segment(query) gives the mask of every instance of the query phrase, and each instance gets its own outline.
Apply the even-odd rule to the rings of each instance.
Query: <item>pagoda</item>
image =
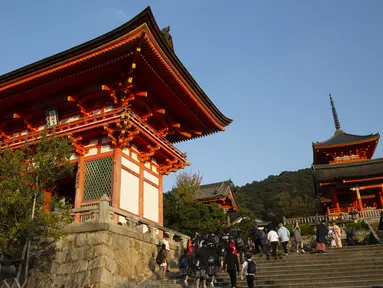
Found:
[[[363,211],[367,209],[383,209],[383,158],[376,159],[372,159],[380,137],[379,133],[367,135],[355,135],[346,133],[342,131],[333,99],[330,94],[330,101],[335,127],[335,132],[332,137],[322,142],[316,142],[312,144],[313,148],[313,168],[316,190],[321,198],[322,208],[322,212],[329,214],[337,214],[348,213],[352,211]]]
[[[162,177],[190,165],[185,154],[173,145],[178,142],[190,140],[222,131],[232,121],[220,112],[192,77],[175,54],[169,26],[161,31],[155,21],[151,9],[147,8],[130,21],[114,30],[90,41],[7,74],[0,77],[0,147],[21,148],[25,143],[32,145],[41,138],[44,133],[68,137],[73,147],[72,162],[76,164],[75,177],[58,181],[55,193],[71,201],[75,208],[96,205],[104,193],[109,196],[111,206],[158,224],[163,225]]]

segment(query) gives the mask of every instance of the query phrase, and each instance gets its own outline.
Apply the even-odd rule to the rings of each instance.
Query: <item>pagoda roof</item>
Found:
[[[196,199],[199,200],[204,200],[216,198],[223,198],[228,197],[231,191],[232,184],[231,180],[226,180],[228,181],[224,181],[210,184],[202,185],[200,186],[199,190],[196,195]]]
[[[126,53],[124,45],[137,41],[140,32],[145,33],[146,46],[142,49],[147,61],[158,61],[154,68],[163,71],[168,71],[166,77],[174,77],[175,80],[171,83],[165,80],[165,84],[178,89],[174,92],[183,104],[183,109],[188,109],[188,115],[194,114],[196,119],[203,122],[207,128],[190,138],[196,138],[224,130],[224,127],[230,124],[232,120],[225,116],[212,102],[177,57],[171,45],[159,28],[153,16],[151,9],[148,7],[132,19],[119,27],[107,33],[80,45],[0,76],[0,100],[9,102],[11,97],[23,95],[30,93],[41,94],[30,88],[34,86],[40,89],[50,83],[60,83],[59,79],[75,69],[80,66],[87,68],[91,65],[96,65],[94,58],[105,59],[107,53]],[[175,137],[171,142],[177,142],[185,139]],[[201,120],[201,115],[205,115],[205,120]],[[32,97],[23,96],[26,100]],[[65,85],[62,80],[60,85]],[[152,59],[159,59],[163,57],[160,61]]]
[[[317,183],[323,182],[336,181],[347,179],[356,179],[365,178],[383,175],[383,158],[376,159],[364,161],[336,164],[313,165],[314,177]]]
[[[333,136],[326,140],[322,142],[314,142],[313,145],[314,149],[329,148],[335,147],[346,146],[365,143],[378,140],[380,136],[379,133],[366,135],[358,135],[350,134],[346,133],[339,129],[340,130],[337,130]]]

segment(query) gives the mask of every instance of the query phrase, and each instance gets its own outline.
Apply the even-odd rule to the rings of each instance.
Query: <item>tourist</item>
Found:
[[[248,288],[254,288],[254,280],[256,272],[256,263],[251,259],[252,255],[253,254],[249,253],[246,256],[246,261],[242,264],[241,281],[246,275],[247,285],[248,283]]]
[[[237,255],[234,254],[233,252],[234,252],[233,248],[229,248],[227,252],[226,259],[227,267],[227,271],[229,275],[230,279],[231,285],[230,287],[235,288],[236,286],[236,273],[240,274],[239,273],[239,263]]]
[[[227,251],[230,245],[230,232],[229,228],[225,228],[224,232],[221,234],[220,245],[219,243],[220,249],[221,263],[222,271],[223,273],[226,269],[226,259]]]
[[[199,232],[195,232],[194,241],[196,249],[198,250],[200,246],[200,242],[202,241],[201,236],[200,237]]]
[[[259,229],[257,225],[256,224],[252,232],[252,236],[255,247],[256,253],[259,253],[261,257],[263,255],[262,252],[262,233],[260,229]]]
[[[325,221],[323,219],[317,227],[316,232],[316,251],[325,253],[326,249],[326,240],[328,231],[325,225]]]
[[[245,260],[245,255],[247,251],[246,246],[240,231],[239,230],[237,235],[236,242],[236,247],[238,252],[240,256],[240,263],[242,264]]]
[[[166,250],[170,251],[170,247],[169,242],[170,238],[169,234],[165,233],[164,236],[164,238],[162,240],[161,245],[164,244],[166,248]]]
[[[335,247],[340,248],[342,248],[342,237],[341,228],[337,225],[336,225],[335,221],[332,221],[331,226],[331,228],[333,232],[335,244]]]
[[[212,278],[211,283],[211,287],[213,287],[216,282],[216,278],[218,275],[220,267],[219,256],[217,248],[213,240],[214,240],[214,233],[211,237],[211,241],[208,241],[207,246],[208,250],[208,254],[207,261],[208,265],[207,272],[208,276]]]
[[[297,249],[297,253],[301,253],[299,252],[305,253],[305,250],[303,248],[303,244],[301,232],[301,229],[299,225],[298,221],[297,221],[294,226],[293,229],[294,236],[296,244]]]
[[[184,281],[185,288],[186,287],[188,287],[188,281],[190,277],[194,277],[195,275],[195,248],[193,238],[190,238],[187,245],[188,245],[187,254],[187,260],[186,275]]]
[[[379,227],[378,228],[379,232],[383,232],[383,210],[380,214],[380,218]]]
[[[165,275],[166,277],[167,265],[168,251],[167,251],[165,243],[164,245],[163,243],[161,249],[157,257],[156,261],[160,266],[160,279],[162,280],[166,280]]]
[[[277,259],[277,248],[279,241],[279,237],[277,233],[271,227],[267,235],[267,240],[269,245],[270,245],[272,251],[272,255],[276,261]],[[269,259],[269,252],[267,258]]]
[[[287,246],[290,239],[290,231],[281,223],[277,226],[279,226],[278,233],[279,238],[282,244],[283,249],[286,257],[288,256],[288,250]]]
[[[196,282],[196,287],[199,288],[201,279],[203,283],[203,287],[206,287],[207,273],[208,265],[207,261],[208,255],[208,248],[207,250],[206,242],[204,240],[200,249],[196,251],[196,262],[195,266],[196,272],[195,270]]]

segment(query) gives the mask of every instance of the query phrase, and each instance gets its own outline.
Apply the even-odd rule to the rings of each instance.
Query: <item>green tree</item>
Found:
[[[302,170],[290,172],[283,172],[279,175],[275,176],[270,176],[262,181],[255,181],[240,187],[235,187],[237,203],[242,210],[253,214],[259,218],[271,221],[275,224],[281,221],[283,217],[296,217],[314,215],[317,213],[319,200],[315,197],[315,192],[313,177],[311,169],[302,169]]]
[[[0,167],[0,251],[19,259],[29,259],[29,252],[31,248],[42,248],[40,244],[42,239],[56,238],[61,236],[63,226],[70,222],[70,206],[53,197],[51,205],[61,210],[61,213],[52,213],[44,211],[44,201],[45,191],[54,191],[56,179],[74,172],[69,162],[71,151],[70,145],[66,138],[50,136],[44,136],[34,145],[25,145],[21,149],[13,150],[6,148],[1,150]],[[28,260],[26,262],[25,273],[28,273]]]
[[[201,203],[196,200],[196,193],[197,193],[201,183],[202,177],[199,173],[187,173],[186,172],[178,174],[175,186],[173,187],[172,191],[164,195],[164,222],[165,226],[188,235],[194,235],[195,232],[205,233],[209,232],[213,232],[218,228],[224,227],[225,214],[218,204],[214,203]]]

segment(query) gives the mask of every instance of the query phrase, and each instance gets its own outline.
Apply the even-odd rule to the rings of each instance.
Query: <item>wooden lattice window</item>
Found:
[[[110,196],[112,192],[112,166],[113,162],[111,157],[103,158],[86,162],[85,171],[84,196],[84,200],[91,200],[100,199],[103,194]]]

